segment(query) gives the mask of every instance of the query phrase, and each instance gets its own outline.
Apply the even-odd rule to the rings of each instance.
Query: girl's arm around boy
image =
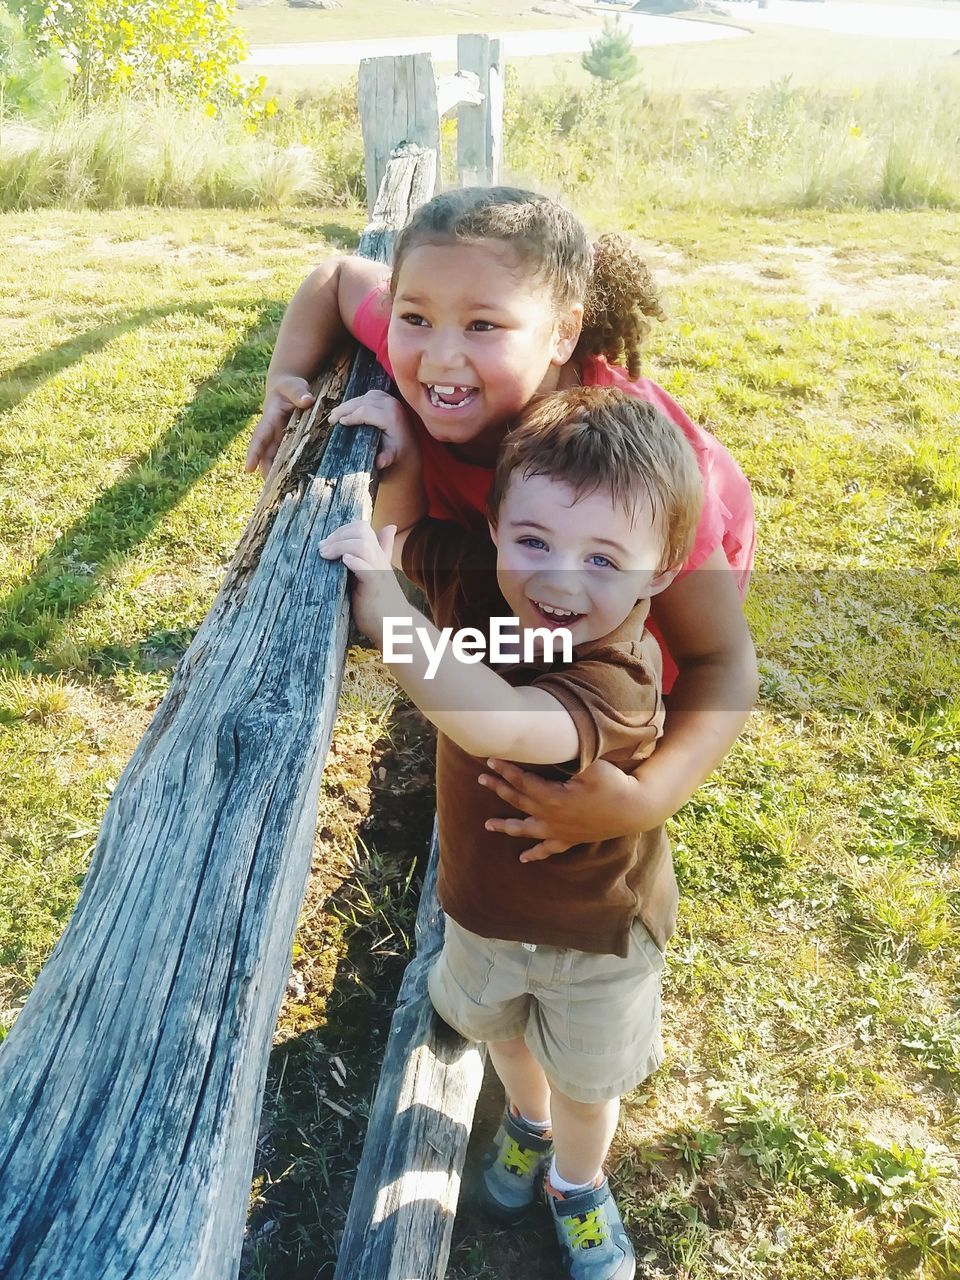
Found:
[[[523,845],[525,860],[541,860],[576,845],[656,828],[678,811],[725,757],[746,721],[757,694],[758,679],[755,653],[735,585],[722,549],[718,549],[697,569],[676,582],[662,598],[657,622],[680,671],[670,694],[665,730],[655,752],[632,775],[603,760],[562,783],[548,781],[499,758],[491,762],[495,772],[481,774],[480,780],[510,806],[529,816],[491,819],[487,825],[531,844]]]

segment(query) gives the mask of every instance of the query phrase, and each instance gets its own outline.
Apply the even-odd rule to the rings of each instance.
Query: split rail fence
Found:
[[[346,571],[318,555],[317,546],[330,530],[368,510],[377,432],[329,427],[326,416],[339,399],[390,383],[368,351],[335,358],[317,379],[315,406],[294,419],[217,597],[111,798],[77,907],[0,1051],[0,1277],[9,1280],[235,1280],[239,1264],[267,1065],[312,852],[320,778],[335,719],[349,624]],[[442,922],[435,898],[435,839],[416,926],[417,954],[404,975],[336,1271],[337,1280],[423,1280],[444,1275],[464,1153],[482,1073],[482,1055],[436,1022],[426,995],[426,972],[441,940]],[[460,71],[438,85],[426,54],[361,63],[359,86],[372,214],[358,252],[389,262],[395,230],[438,188],[440,114],[458,109],[458,173],[465,184],[497,180],[502,87],[498,41],[470,35],[459,40]]]

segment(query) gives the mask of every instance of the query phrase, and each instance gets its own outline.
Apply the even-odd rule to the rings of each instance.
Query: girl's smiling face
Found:
[[[578,304],[560,317],[549,290],[520,263],[508,243],[489,239],[478,243],[421,245],[411,250],[402,261],[394,297],[388,335],[388,352],[399,391],[433,438],[454,447],[465,461],[491,465],[508,426],[534,395],[557,389],[561,367],[569,360],[579,335],[582,307]]]

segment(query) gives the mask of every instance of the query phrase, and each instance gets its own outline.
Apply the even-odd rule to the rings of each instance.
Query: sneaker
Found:
[[[635,1254],[605,1176],[598,1184],[586,1191],[566,1195],[554,1189],[547,1178],[544,1184],[544,1197],[553,1221],[564,1258],[567,1280],[633,1280],[636,1270]]]
[[[483,1160],[483,1171],[480,1184],[480,1202],[489,1215],[506,1226],[520,1222],[536,1201],[542,1172],[552,1156],[553,1147],[552,1136],[549,1131],[541,1135],[524,1125],[506,1108],[500,1126]]]

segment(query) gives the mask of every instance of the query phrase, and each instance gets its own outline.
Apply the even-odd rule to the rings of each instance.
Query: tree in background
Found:
[[[70,76],[60,57],[49,54],[41,54],[29,39],[19,19],[5,7],[0,6],[0,129],[7,115],[37,116],[56,109],[68,95]]]
[[[639,68],[628,33],[621,27],[618,18],[611,23],[605,21],[602,33],[590,41],[590,50],[581,56],[581,64],[591,75],[608,82],[619,84],[627,82],[637,75]]]
[[[167,93],[179,103],[202,103],[212,116],[226,106],[243,106],[251,117],[272,113],[270,104],[262,101],[264,78],[251,82],[241,80],[233,69],[249,53],[246,39],[234,23],[234,0],[19,0],[6,0],[8,7],[17,9],[25,30],[41,51],[60,54],[72,72],[74,95],[87,104],[130,90]]]

